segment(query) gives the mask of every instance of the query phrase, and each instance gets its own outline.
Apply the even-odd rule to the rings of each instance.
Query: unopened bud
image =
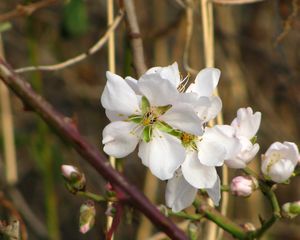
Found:
[[[249,222],[246,223],[241,226],[247,231],[255,231],[256,229],[253,223]]]
[[[288,218],[293,218],[299,215],[300,213],[300,201],[295,201],[297,202],[291,202],[285,203],[282,207],[283,216],[287,217]]]
[[[233,178],[230,187],[230,189],[233,195],[247,197],[251,195],[253,191],[254,191],[258,188],[258,184],[256,179],[251,177],[245,176],[240,176]]]
[[[90,201],[88,201],[81,205],[80,210],[79,228],[81,233],[84,234],[90,230],[94,225],[95,221],[96,212],[94,204],[94,202],[89,200]]]
[[[65,181],[66,185],[66,186],[70,192],[75,194],[76,192],[84,190],[86,185],[86,180],[84,174],[79,171],[76,167],[69,165],[62,165],[61,167],[61,171]]]

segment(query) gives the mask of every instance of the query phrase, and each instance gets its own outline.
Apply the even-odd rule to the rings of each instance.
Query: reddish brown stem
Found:
[[[50,6],[48,5],[53,5],[53,4],[58,2],[58,0],[43,0],[45,1],[41,1],[26,5],[17,5],[15,9],[9,12],[0,15],[0,22],[2,22],[10,20],[19,17],[32,15],[31,14],[34,12],[38,10]]]
[[[163,231],[172,239],[187,239],[184,233],[169,219],[164,216],[136,187],[127,181],[122,175],[112,168],[104,155],[99,152],[97,148],[89,144],[80,134],[76,126],[71,119],[60,114],[47,102],[39,95],[33,91],[29,83],[25,81],[13,71],[13,70],[4,60],[0,59],[0,78],[23,102],[28,109],[32,109],[34,111],[50,126],[54,129],[59,136],[69,142],[80,155],[87,161],[106,179],[113,185],[122,191],[130,197],[130,203],[136,208],[146,215],[157,227]]]

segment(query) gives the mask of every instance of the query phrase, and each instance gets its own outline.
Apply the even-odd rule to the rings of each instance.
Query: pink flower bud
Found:
[[[75,167],[71,165],[62,165],[61,167],[61,171],[63,176],[68,179],[69,178],[71,178],[72,173],[78,174],[79,172],[79,170]]]
[[[94,202],[89,200],[90,201],[88,201],[81,205],[80,210],[79,229],[82,234],[84,234],[90,230],[94,225],[95,221],[96,212],[94,204]]]
[[[256,179],[250,177],[242,176],[238,176],[233,179],[230,186],[230,189],[233,195],[247,197],[251,195],[253,191],[257,189],[257,183]]]
[[[61,171],[65,181],[66,186],[69,191],[74,194],[78,192],[79,191],[84,191],[86,184],[86,180],[84,174],[79,171],[76,167],[69,165],[62,165],[61,167]]]

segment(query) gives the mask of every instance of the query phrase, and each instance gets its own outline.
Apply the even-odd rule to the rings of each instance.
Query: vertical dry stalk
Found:
[[[187,0],[186,13],[186,35],[184,51],[183,56],[183,63],[185,70],[191,74],[196,75],[197,73],[197,71],[191,68],[189,64],[189,56],[190,46],[192,38],[194,22],[193,19],[194,12],[193,7],[193,1],[191,0]]]
[[[6,176],[6,180],[8,185],[14,185],[18,179],[17,170],[16,153],[14,139],[14,133],[13,120],[10,99],[9,92],[6,86],[1,81],[0,86],[0,94],[1,106],[2,126],[4,145],[4,154],[5,162],[6,170],[5,168]],[[0,34],[0,57],[4,57],[4,49],[2,39]]]
[[[214,32],[213,9],[213,3],[208,0],[200,0],[202,17],[203,37],[205,64],[206,67],[214,67]],[[206,239],[213,240],[217,239],[217,226],[213,223],[209,222],[207,229],[207,235]],[[221,214],[226,215],[227,211],[228,201],[228,192],[222,192]],[[228,168],[224,165],[222,169],[222,184],[228,185]],[[222,112],[220,112],[217,117],[217,124],[223,124],[223,119]],[[219,230],[218,238],[222,236],[223,230]],[[218,90],[216,89],[214,93],[218,97]]]
[[[133,57],[133,63],[136,70],[138,76],[142,75],[146,70],[147,68],[145,62],[145,60],[142,41],[139,26],[137,20],[135,8],[134,4],[132,0],[124,0],[124,5],[126,13],[126,16],[128,24],[129,34],[132,49]]]
[[[160,38],[156,38],[154,44],[154,66],[163,66],[168,65],[169,61],[168,51],[168,47],[165,36]],[[153,174],[148,170],[147,170],[144,182],[144,186],[143,191],[148,198],[151,202],[155,203],[156,200],[157,190],[159,186],[159,182],[157,178],[153,176]],[[156,16],[154,19],[154,26],[163,26],[166,21],[166,1],[154,1],[153,6]],[[144,216],[142,216],[137,235],[136,239],[147,239],[151,236],[152,230],[152,225],[150,221]]]
[[[115,35],[114,31],[112,31],[109,36],[108,41],[108,55],[109,71],[113,72],[114,73],[116,72],[115,59]],[[114,4],[113,0],[107,0],[107,25],[109,26],[113,23],[114,19]],[[108,232],[111,227],[113,219],[111,216],[107,216],[107,230]],[[110,164],[112,165],[113,168],[117,167],[116,166],[116,160],[114,157],[110,156],[109,157]],[[108,202],[108,207],[110,207],[112,203]],[[111,239],[113,240],[114,236],[113,235]]]

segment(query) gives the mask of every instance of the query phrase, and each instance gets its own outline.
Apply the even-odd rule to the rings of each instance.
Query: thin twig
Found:
[[[25,81],[13,71],[13,70],[4,60],[0,59],[0,78],[23,102],[28,108],[34,111],[51,127],[56,130],[55,132],[63,139],[71,144],[76,151],[88,162],[107,180],[116,188],[128,195],[130,198],[129,204],[143,212],[156,226],[166,233],[172,239],[187,239],[184,233],[176,227],[174,223],[163,215],[133,184],[129,183],[127,179],[111,167],[105,156],[98,151],[98,148],[91,145],[81,136],[76,126],[72,120],[60,114],[47,102],[39,95],[33,91],[29,83]]]
[[[15,72],[20,73],[34,71],[38,71],[36,70],[43,71],[55,71],[60,70],[75,64],[83,60],[100,50],[107,41],[108,41],[110,34],[114,32],[114,31],[119,25],[124,16],[124,12],[120,11],[118,16],[117,16],[112,24],[107,30],[105,34],[85,53],[83,53],[73,58],[67,60],[58,64],[50,65],[32,66],[16,69]]]
[[[45,8],[49,6],[59,2],[58,0],[43,0],[45,1],[41,1],[26,5],[17,5],[15,9],[9,12],[0,15],[0,23],[3,22],[11,20],[18,17],[29,16],[35,12],[40,9]]]
[[[132,0],[124,0],[124,5],[126,13],[126,16],[128,24],[129,35],[132,49],[133,53],[133,60],[134,66],[138,76],[141,76],[147,69],[145,62],[142,39],[139,27],[137,20],[135,8],[134,4]]]
[[[276,39],[274,45],[276,46],[282,42],[282,41],[288,34],[292,28],[292,25],[294,21],[298,14],[299,9],[298,0],[292,0],[292,11],[290,15],[288,17],[284,22],[284,25],[283,30]]]

